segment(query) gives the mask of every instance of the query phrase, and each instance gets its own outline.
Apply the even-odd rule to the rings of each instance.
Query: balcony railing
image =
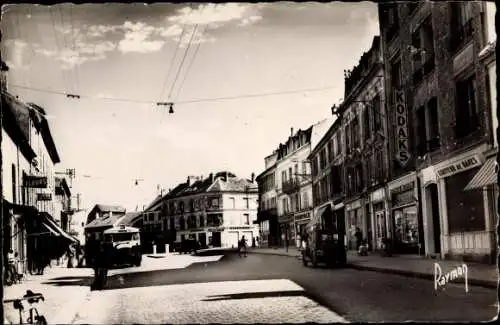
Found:
[[[282,192],[288,194],[296,192],[300,187],[300,183],[298,179],[299,178],[292,178],[292,179],[285,181],[282,184]]]

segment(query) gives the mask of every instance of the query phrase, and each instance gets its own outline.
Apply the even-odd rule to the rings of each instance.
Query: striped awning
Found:
[[[466,191],[478,189],[482,189],[483,187],[497,183],[496,157],[492,157],[487,160],[476,174],[463,190]]]

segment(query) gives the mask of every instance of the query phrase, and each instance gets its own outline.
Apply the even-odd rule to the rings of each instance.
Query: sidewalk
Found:
[[[459,261],[445,260],[434,260],[412,255],[406,256],[381,257],[376,251],[367,256],[358,256],[354,251],[349,251],[347,259],[347,267],[360,270],[366,270],[394,274],[411,277],[418,277],[434,281],[434,263],[438,263],[442,270],[443,275],[452,269],[463,264]],[[490,265],[475,263],[466,263],[468,270],[468,284],[497,289],[498,287],[498,270],[496,265]],[[301,255],[300,250],[294,247],[289,247],[287,252],[285,248],[257,248],[249,249],[249,253],[253,253],[288,256],[299,259]],[[459,278],[453,282],[463,283],[463,278]]]
[[[66,324],[71,323],[78,307],[90,293],[89,283],[93,273],[92,269],[82,268],[68,268],[61,266],[46,267],[44,275],[25,275],[25,279],[21,283],[10,286],[4,286],[4,300],[17,298],[23,296],[28,289],[36,293],[42,293],[46,301],[39,302],[36,306],[40,314],[44,315],[49,324]],[[3,304],[5,318],[4,323],[8,324],[12,323],[17,324],[19,321],[18,311],[14,309],[12,303]],[[25,322],[29,305],[27,302],[22,302],[26,312],[23,316]],[[49,282],[57,281],[56,285]]]

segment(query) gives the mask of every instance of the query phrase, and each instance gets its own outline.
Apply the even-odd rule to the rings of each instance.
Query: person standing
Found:
[[[242,236],[242,237],[239,243],[239,256],[241,257],[243,254],[246,258],[247,257],[247,253],[246,249],[247,245],[246,241],[245,236]]]
[[[358,251],[360,246],[362,245],[362,241],[363,237],[362,233],[359,227],[356,227],[355,237],[356,239],[356,250]]]

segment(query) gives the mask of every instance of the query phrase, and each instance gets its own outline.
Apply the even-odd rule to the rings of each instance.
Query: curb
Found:
[[[393,274],[407,277],[411,277],[424,279],[434,281],[434,275],[432,274],[403,270],[394,269],[390,269],[379,267],[360,265],[348,262],[345,267],[351,269],[371,271],[388,274]],[[468,281],[469,285],[477,286],[492,289],[498,289],[499,286],[497,282],[479,279],[470,279],[469,277]],[[294,257],[300,260],[300,256],[295,256],[281,253],[277,252],[266,252],[250,251],[247,253],[252,253],[266,255],[276,255],[288,257]],[[463,278],[459,278],[452,283],[458,283],[463,284],[465,283]]]
[[[360,270],[372,271],[381,273],[392,274],[408,277],[419,278],[434,281],[434,275],[426,273],[411,271],[394,269],[390,269],[379,267],[370,266],[358,265],[351,263],[347,263],[346,267],[349,268]],[[468,279],[469,286],[470,285],[476,286],[493,289],[498,289],[498,283],[491,281],[479,279]],[[452,282],[456,284],[464,284],[465,280],[463,278],[459,278]]]

